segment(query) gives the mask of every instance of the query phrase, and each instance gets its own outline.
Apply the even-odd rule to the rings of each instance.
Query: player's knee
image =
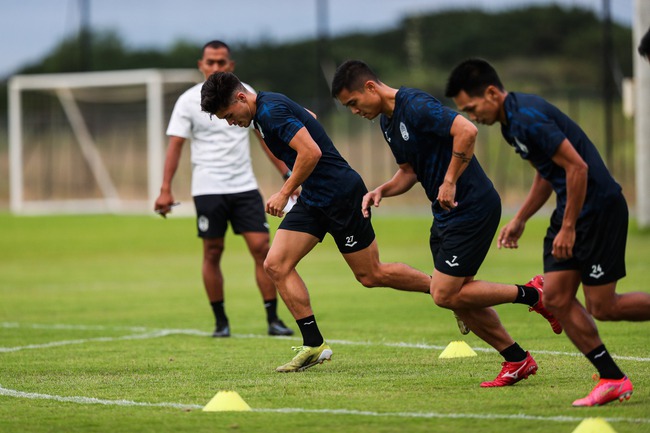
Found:
[[[619,320],[615,305],[610,303],[592,303],[587,304],[587,310],[596,320],[603,321],[614,321]]]
[[[356,273],[355,276],[358,282],[362,284],[364,287],[369,288],[380,287],[380,279],[376,275],[369,273]]]
[[[457,307],[455,296],[449,293],[445,292],[441,290],[432,289],[434,303],[439,307],[449,309],[453,309]]]
[[[288,274],[288,270],[279,261],[267,256],[263,263],[263,267],[265,271],[270,278],[275,281],[282,279],[283,276]]]
[[[261,243],[258,245],[253,246],[250,248],[250,252],[252,256],[256,261],[260,262],[264,261],[268,253],[269,249],[269,244],[267,243]]]
[[[225,248],[221,245],[209,245],[204,248],[204,260],[213,264],[218,264],[223,253]]]

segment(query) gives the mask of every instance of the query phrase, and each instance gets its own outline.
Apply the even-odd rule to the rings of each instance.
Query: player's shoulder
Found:
[[[199,83],[185,90],[178,98],[176,104],[195,104],[196,100],[200,101],[201,94],[201,90],[203,83]]]
[[[201,89],[203,85],[203,83],[198,83],[185,90],[181,95],[179,99],[182,98],[195,97],[193,96],[199,95],[200,98],[200,95]]]
[[[439,100],[429,93],[423,90],[416,88],[411,88],[401,87],[398,93],[398,99],[401,99],[401,105],[409,106],[413,110],[418,111],[425,107],[430,108],[443,108],[444,106]]]
[[[537,95],[514,92],[510,92],[506,98],[505,109],[514,118],[522,122],[538,122],[536,121],[547,119],[552,111],[553,106],[542,97]]]
[[[435,99],[433,96],[422,90],[417,88],[405,87],[404,86],[399,88],[396,97],[404,101],[424,100]]]
[[[509,92],[506,100],[514,110],[512,111],[525,112],[528,110],[542,110],[552,105],[542,97],[538,95],[525,93],[513,92]]]

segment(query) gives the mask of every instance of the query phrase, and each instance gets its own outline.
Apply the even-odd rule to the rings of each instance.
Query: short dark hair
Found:
[[[472,58],[464,61],[454,68],[449,77],[446,87],[445,96],[453,98],[457,96],[461,91],[465,91],[469,96],[475,97],[483,95],[484,91],[488,86],[493,85],[501,90],[505,89],[495,69],[487,61],[477,58]]]
[[[649,29],[642,38],[639,46],[638,49],[639,54],[644,57],[650,57],[650,29]]]
[[[379,82],[379,80],[377,76],[365,62],[358,60],[347,60],[337,68],[332,81],[331,95],[335,98],[345,89],[349,91],[353,91],[362,90],[364,83],[370,80],[372,81]]]
[[[245,90],[245,88],[237,76],[229,72],[216,72],[208,77],[201,89],[201,107],[202,111],[213,114],[231,105],[234,101],[234,96],[236,92]]]
[[[225,42],[218,40],[213,40],[204,44],[202,48],[200,58],[203,58],[204,53],[206,48],[210,48],[214,49],[225,48],[228,52],[229,53],[231,52],[230,48]]]

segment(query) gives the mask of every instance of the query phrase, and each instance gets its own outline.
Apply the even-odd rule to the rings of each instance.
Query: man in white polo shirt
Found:
[[[242,235],[254,260],[256,281],[263,298],[266,311],[269,335],[293,335],[292,331],[277,316],[277,293],[274,284],[263,269],[263,263],[270,246],[270,236],[265,214],[264,205],[252,167],[250,155],[249,129],[229,126],[227,122],[201,111],[200,100],[201,83],[187,90],[176,102],[167,131],[169,142],[166,157],[161,192],[155,203],[155,211],[164,216],[170,211],[175,201],[172,192],[172,181],[177,169],[185,139],[191,139],[192,193],[197,213],[198,236],[203,239],[203,258],[202,273],[204,285],[216,320],[216,327],[212,337],[230,337],[230,328],[224,305],[223,275],[220,266],[228,220],[236,234]],[[223,42],[214,40],[205,44],[197,66],[206,79],[215,72],[234,71],[235,63],[232,59],[229,47]],[[287,178],[291,173],[285,164],[272,155],[258,134],[262,147],[282,175]]]

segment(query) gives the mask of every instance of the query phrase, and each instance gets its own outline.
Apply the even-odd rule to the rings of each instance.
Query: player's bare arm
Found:
[[[576,222],[581,211],[584,203],[587,191],[587,184],[588,166],[569,141],[566,138],[560,145],[552,159],[554,163],[563,168],[566,174],[566,180],[567,200],[561,228],[554,240],[552,254],[556,259],[561,260],[571,258],[576,236],[575,230]]]
[[[466,168],[473,157],[475,141],[478,131],[475,125],[462,116],[458,115],[454,120],[449,134],[453,137],[453,142],[452,157],[443,182],[439,189],[437,200],[442,208],[446,210],[450,210],[458,205],[455,200],[456,184],[458,179]]]
[[[163,180],[159,197],[156,199],[154,209],[158,213],[163,216],[164,216],[171,211],[174,199],[171,189],[173,178],[177,170],[181,156],[182,148],[186,138],[175,136],[170,136],[166,156],[163,173]]]
[[[533,183],[523,204],[513,219],[505,226],[500,231],[497,240],[497,248],[518,248],[518,240],[522,235],[525,228],[526,221],[540,209],[547,201],[553,192],[552,185],[547,181],[536,171]]]
[[[307,179],[314,169],[320,159],[322,152],[305,127],[302,127],[294,136],[288,145],[298,153],[296,159],[291,176],[285,182],[280,191],[272,195],[268,200],[266,204],[266,212],[271,215],[281,217],[285,214],[283,211],[290,197],[299,186]]]
[[[390,180],[364,195],[362,202],[362,212],[365,218],[369,218],[370,214],[369,209],[371,206],[378,207],[383,197],[390,197],[400,195],[411,189],[417,182],[417,176],[409,163],[399,164],[398,170]]]

